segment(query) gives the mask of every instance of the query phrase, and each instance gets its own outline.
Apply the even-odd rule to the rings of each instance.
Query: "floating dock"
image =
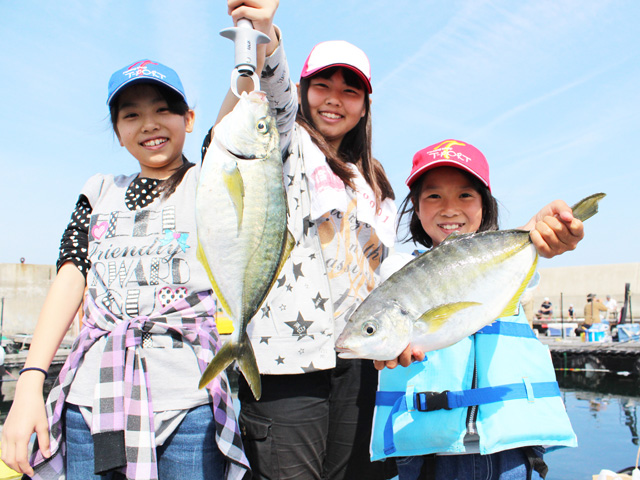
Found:
[[[557,371],[576,371],[609,372],[623,374],[640,375],[640,341],[614,342],[610,341],[592,342],[584,342],[581,338],[575,337],[558,338],[554,337],[540,337],[541,341],[549,346],[554,366]]]

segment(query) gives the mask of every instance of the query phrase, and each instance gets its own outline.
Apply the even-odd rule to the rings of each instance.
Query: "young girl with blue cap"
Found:
[[[197,388],[202,373],[221,345],[215,323],[216,303],[205,269],[196,257],[195,191],[201,166],[189,163],[182,153],[186,135],[192,131],[195,117],[177,73],[161,63],[144,59],[116,71],[109,80],[107,101],[116,138],[138,162],[140,171],[131,175],[95,175],[86,182],[62,239],[57,274],[40,315],[29,353],[16,388],[15,399],[2,433],[2,459],[15,470],[37,478],[97,479],[102,478],[156,479],[161,478],[242,479],[248,469],[226,373],[222,373],[201,390]],[[83,307],[82,329],[45,404],[41,390],[54,355],[81,303]],[[275,39],[271,22],[276,7],[267,1],[260,26]],[[28,442],[33,431],[38,435],[33,455],[28,462]]]

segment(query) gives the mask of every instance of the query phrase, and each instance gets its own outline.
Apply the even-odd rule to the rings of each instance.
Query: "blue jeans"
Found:
[[[532,471],[525,453],[520,449],[513,449],[489,455],[472,454],[460,455],[439,455],[435,457],[435,479],[458,480],[539,480],[543,478],[534,470]],[[399,480],[419,480],[425,457],[416,456],[414,457],[398,457],[396,461]],[[527,476],[531,471],[531,477]]]
[[[215,427],[211,405],[202,405],[189,411],[178,427],[165,442],[162,446],[157,447],[158,468],[159,478],[163,480],[180,480],[187,479],[218,480],[224,478],[226,460],[218,448],[215,439]],[[101,476],[94,474],[94,448],[90,430],[76,405],[66,404],[65,420],[67,452],[66,460],[67,480],[116,480],[124,477],[118,473]]]

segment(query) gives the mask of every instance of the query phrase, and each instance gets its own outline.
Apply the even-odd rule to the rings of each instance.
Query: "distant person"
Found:
[[[551,319],[551,318],[553,314],[553,310],[552,303],[548,297],[545,297],[541,306],[536,315],[538,319],[546,318],[547,319]]]
[[[607,308],[608,312],[607,313],[607,318],[616,320],[617,322],[618,316],[618,310],[617,301],[609,295],[606,295],[606,300],[604,303]]]
[[[577,336],[585,332],[595,323],[601,323],[600,312],[607,312],[607,307],[598,299],[596,299],[596,295],[592,293],[587,295],[587,303],[584,308],[584,323],[576,328],[575,332]]]
[[[568,315],[570,320],[575,320],[575,316],[574,305],[572,304],[570,304],[568,310]]]

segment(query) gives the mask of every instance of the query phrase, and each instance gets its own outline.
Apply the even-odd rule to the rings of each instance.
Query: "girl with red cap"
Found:
[[[562,401],[548,349],[535,337],[521,308],[518,315],[498,319],[494,324],[451,346],[425,355],[408,347],[398,360],[374,363],[381,369],[372,444],[372,459],[396,458],[399,480],[433,479],[507,480],[544,478],[547,469],[543,459],[544,447],[555,448],[578,446]],[[451,233],[471,233],[498,229],[498,207],[490,187],[489,166],[483,154],[475,147],[465,142],[449,139],[421,150],[414,155],[412,171],[406,182],[411,191],[402,204],[400,218],[409,217],[409,239],[427,248],[436,247]],[[547,228],[561,230],[563,223],[576,243],[582,237],[582,224],[565,210],[563,201],[546,207],[539,215],[551,214],[554,207],[562,211],[558,217],[548,215],[530,236],[534,239]],[[394,254],[381,268],[384,279],[413,257],[407,254]],[[394,368],[400,362],[405,368],[391,370],[382,367]],[[412,353],[418,361],[410,365]],[[540,254],[546,252],[536,242]],[[452,404],[451,394],[457,399]]]

